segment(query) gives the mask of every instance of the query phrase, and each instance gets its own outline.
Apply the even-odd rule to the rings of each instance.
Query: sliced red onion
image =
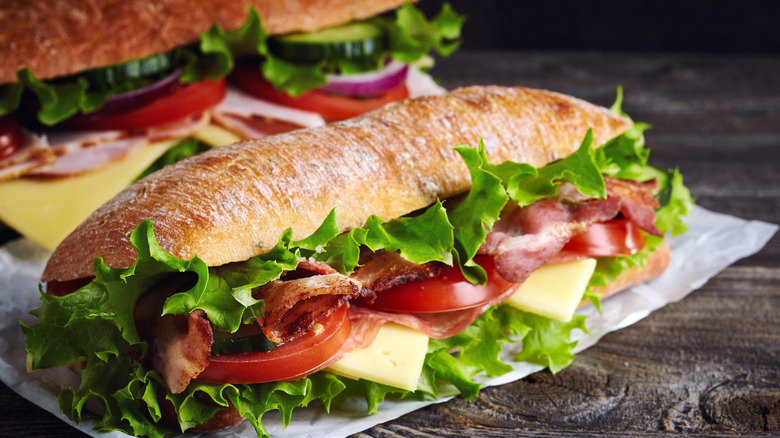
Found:
[[[139,107],[176,90],[179,85],[179,78],[183,72],[180,67],[166,77],[157,82],[142,88],[108,97],[103,107],[91,114],[100,114],[100,116],[122,112]]]
[[[344,75],[326,75],[328,83],[317,90],[331,93],[352,96],[368,96],[380,94],[395,88],[404,82],[408,71],[408,65],[397,61],[393,60],[380,70],[364,73]]]

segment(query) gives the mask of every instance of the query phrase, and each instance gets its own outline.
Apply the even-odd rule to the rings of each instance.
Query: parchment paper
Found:
[[[592,306],[581,310],[586,315],[590,334],[577,332],[578,352],[589,347],[606,334],[635,323],[662,306],[679,300],[706,283],[708,279],[739,259],[755,253],[763,247],[778,229],[777,225],[756,221],[747,221],[696,207],[688,222],[692,230],[682,236],[670,239],[673,253],[670,267],[661,277],[649,283],[638,285],[604,301],[600,315]],[[38,280],[49,252],[22,238],[0,248],[0,354],[0,379],[16,392],[91,436],[124,437],[122,433],[99,433],[92,430],[95,422],[86,420],[79,424],[74,424],[60,413],[56,401],[61,385],[77,386],[78,378],[68,369],[45,370],[28,374],[25,370],[26,353],[18,320],[33,324],[36,319],[26,312],[39,306]],[[263,417],[263,423],[272,436],[309,437],[343,437],[396,418],[429,404],[447,401],[448,396],[432,402],[386,401],[376,415],[364,416],[365,408],[359,402],[327,415],[320,406],[294,410],[292,424],[283,431],[280,418],[269,413]],[[488,386],[505,384],[542,369],[537,365],[513,362],[514,371],[499,377],[481,380]],[[208,435],[215,437],[255,437],[254,429],[246,421],[236,428]],[[514,347],[505,348],[504,357],[510,358],[517,354]]]

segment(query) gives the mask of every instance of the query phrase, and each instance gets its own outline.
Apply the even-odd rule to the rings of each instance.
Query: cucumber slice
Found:
[[[383,28],[373,23],[365,21],[359,21],[310,33],[295,33],[269,38],[268,43],[269,50],[275,55],[292,62],[313,63],[325,60],[330,60],[364,58],[381,54],[387,47],[387,37]]]
[[[170,52],[152,55],[148,57],[113,65],[89,70],[81,74],[89,82],[91,90],[98,90],[106,92],[115,93],[130,91],[152,83],[168,75],[172,70],[178,66],[178,51]]]

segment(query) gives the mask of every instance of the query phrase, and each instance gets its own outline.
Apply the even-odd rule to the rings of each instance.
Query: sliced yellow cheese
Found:
[[[162,154],[177,141],[165,141],[142,147],[130,156],[104,166],[97,170],[66,178],[50,179],[17,179],[0,184],[0,220],[35,242],[48,249],[53,249],[91,213],[131,183]]]
[[[124,159],[111,163],[99,169],[72,177],[53,179],[19,179],[0,183],[0,221],[15,229],[19,233],[48,249],[53,249],[91,213],[134,181],[137,177],[178,140],[171,140],[145,146]],[[212,146],[219,146],[235,142],[241,139],[217,125],[208,125],[192,135],[197,139]]]
[[[422,370],[423,364],[427,350],[428,337],[420,331],[392,323],[387,323],[380,330],[375,340],[368,348],[353,351],[341,360],[330,366],[326,370],[338,375],[357,380],[364,379],[411,391],[416,389]]]
[[[516,308],[565,322],[570,321],[581,299],[597,264],[595,258],[575,261],[544,265],[532,273],[519,288],[506,302]]]
[[[242,139],[231,132],[230,132],[214,124],[203,127],[193,135],[196,139],[213,147],[231,144],[239,141]]]

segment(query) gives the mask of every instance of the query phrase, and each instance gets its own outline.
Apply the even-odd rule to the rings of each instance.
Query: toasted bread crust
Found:
[[[491,162],[518,161],[539,167],[575,152],[589,128],[593,128],[597,146],[628,129],[631,122],[607,110],[572,97],[541,90],[487,86],[463,88],[442,97],[428,97],[397,103],[348,121],[221,147],[172,165],[129,187],[94,213],[57,247],[43,273],[42,281],[75,279],[91,275],[93,258],[102,257],[109,266],[129,267],[137,257],[128,237],[140,221],[153,219],[156,238],[165,250],[185,260],[197,255],[211,266],[247,259],[272,249],[284,229],[291,227],[297,240],[312,234],[335,206],[342,230],[360,226],[372,213],[388,221],[469,189],[471,181],[467,168],[452,146],[463,144],[476,146],[482,137]]]
[[[662,246],[651,254],[642,268],[634,267],[627,270],[619,275],[615,281],[604,287],[594,289],[594,291],[600,295],[600,299],[604,299],[635,284],[651,280],[657,277],[663,273],[669,265],[671,258],[671,250],[667,242],[663,242]]]
[[[76,73],[92,68],[110,65],[168,51],[176,47],[196,42],[200,34],[217,22],[226,30],[236,29],[246,21],[250,7],[254,7],[262,19],[264,27],[269,34],[280,34],[299,31],[310,31],[376,15],[387,10],[400,6],[401,0],[215,0],[200,2],[181,0],[91,0],[69,1],[21,0],[0,0],[0,45],[3,51],[3,61],[0,65],[0,84],[15,82],[17,71],[28,67],[38,79],[47,79]]]

